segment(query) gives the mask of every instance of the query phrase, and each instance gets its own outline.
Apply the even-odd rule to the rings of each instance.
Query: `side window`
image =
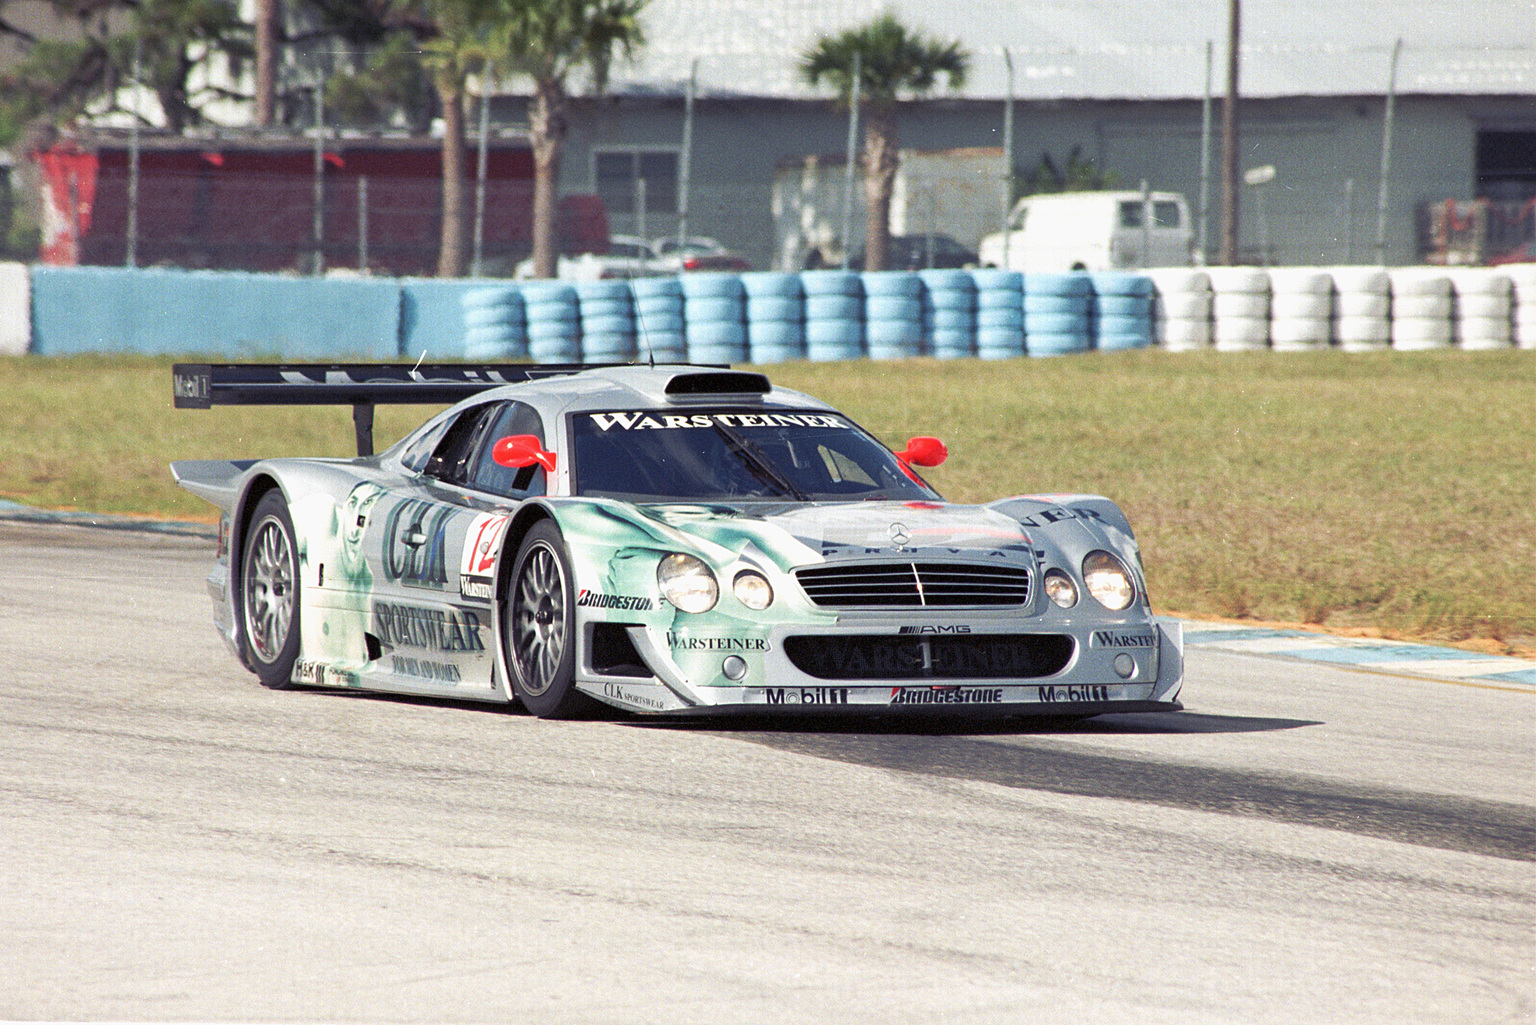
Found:
[[[1154,226],[1160,228],[1177,228],[1181,226],[1179,206],[1177,202],[1171,201],[1158,201],[1153,204]]]
[[[498,403],[487,403],[464,410],[449,426],[421,472],[449,483],[464,485],[468,483],[473,458],[478,450],[478,444],[487,427],[503,406]]]
[[[1120,226],[1126,228],[1139,228],[1143,226],[1143,207],[1140,200],[1133,201],[1123,201],[1119,204]]]
[[[490,452],[500,438],[515,435],[534,435],[544,444],[544,434],[541,418],[533,408],[522,402],[510,402],[500,409],[478,441],[479,451],[468,486],[477,490],[501,496],[521,498],[545,493],[546,483],[544,470],[537,465],[518,468],[505,467],[495,462]]]
[[[412,441],[401,453],[401,461],[408,468],[419,473],[423,470],[441,441],[444,434],[453,421],[453,417],[443,417]]]

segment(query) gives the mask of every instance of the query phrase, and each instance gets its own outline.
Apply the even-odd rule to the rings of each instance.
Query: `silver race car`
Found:
[[[218,556],[208,582],[220,635],[267,687],[330,686],[522,704],[538,717],[570,717],[601,705],[650,714],[772,713],[1055,715],[1178,709],[1183,664],[1180,625],[1152,617],[1137,546],[1126,518],[1112,501],[1093,495],[1023,495],[981,505],[947,504],[914,469],[939,464],[947,453],[937,438],[915,437],[895,454],[837,410],[753,372],[691,365],[610,367],[182,364],[173,369],[176,405],[333,403],[353,405],[359,457],[174,462],[177,483],[221,508]],[[455,403],[383,453],[371,455],[373,406],[382,402]]]

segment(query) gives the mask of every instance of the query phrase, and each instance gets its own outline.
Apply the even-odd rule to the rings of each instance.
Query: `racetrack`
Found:
[[[494,707],[308,691],[267,692],[229,656],[213,631],[203,581],[212,545],[198,538],[0,522],[0,720],[5,738],[0,813],[0,1019],[603,1022],[1522,1022],[1536,1017],[1536,693],[1530,687],[1456,683],[1192,648],[1181,714],[1098,718],[1069,728],[1026,723],[927,730],[770,723],[670,726],[634,721],[555,723]]]

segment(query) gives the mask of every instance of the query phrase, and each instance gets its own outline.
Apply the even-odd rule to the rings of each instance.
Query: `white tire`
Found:
[[[1270,296],[1266,293],[1236,292],[1218,292],[1213,295],[1213,315],[1219,320],[1231,317],[1244,318],[1268,318],[1270,310]]]
[[[1479,295],[1494,296],[1509,296],[1512,290],[1512,280],[1508,274],[1493,268],[1461,268],[1449,272],[1454,292],[1459,296]]]
[[[1208,348],[1212,342],[1212,326],[1208,320],[1176,319],[1169,319],[1159,323],[1156,328],[1156,341],[1170,351],[1193,351]]]
[[[1500,318],[1508,321],[1512,306],[1510,294],[1474,293],[1459,293],[1456,298],[1455,305],[1458,318]]]
[[[1449,296],[1451,292],[1451,282],[1449,277],[1442,272],[1427,271],[1415,268],[1393,270],[1389,272],[1391,280],[1391,292],[1394,299],[1410,296]]]
[[[1163,294],[1186,292],[1209,292],[1211,288],[1211,277],[1206,271],[1186,268],[1155,268],[1141,272],[1152,280],[1156,291]]]
[[[1386,294],[1390,292],[1391,280],[1387,271],[1380,267],[1339,266],[1330,269],[1330,274],[1336,291],[1341,292]]]
[[[1170,318],[1187,319],[1209,319],[1213,306],[1213,297],[1211,292],[1187,292],[1161,293],[1156,301],[1156,310],[1158,315]]]
[[[1465,317],[1458,319],[1454,327],[1454,336],[1463,348],[1499,348],[1508,347],[1512,334],[1512,325],[1507,317]]]
[[[1267,293],[1270,289],[1268,272],[1260,268],[1244,267],[1213,267],[1207,269],[1213,291],[1220,293],[1227,292]]]
[[[1213,326],[1213,335],[1215,347],[1218,351],[1230,352],[1243,351],[1258,351],[1267,349],[1269,344],[1269,321],[1265,318],[1228,317],[1216,320]]]
[[[1379,293],[1351,291],[1338,293],[1334,297],[1334,315],[1338,317],[1376,317],[1385,318],[1390,312],[1390,298],[1385,292]]]
[[[1319,293],[1277,292],[1271,297],[1271,315],[1274,320],[1297,318],[1309,319],[1314,318],[1330,318],[1333,311],[1333,297],[1329,291]]]
[[[1536,263],[1506,265],[1502,268],[1511,280],[1513,293],[1518,302],[1536,302]]]
[[[1449,319],[1453,310],[1452,298],[1448,295],[1410,294],[1393,295],[1391,308],[1393,317],[1414,319],[1429,318],[1442,318]]]
[[[1387,348],[1391,340],[1390,323],[1383,317],[1342,317],[1335,321],[1333,327],[1335,337],[1341,349],[1347,352],[1374,351]]]
[[[1333,279],[1328,272],[1312,268],[1287,267],[1270,269],[1269,274],[1271,291],[1277,294],[1282,293],[1313,295],[1329,295],[1333,289]]]
[[[1391,344],[1394,349],[1409,351],[1448,348],[1451,344],[1451,328],[1448,319],[1408,317],[1395,319],[1392,323],[1391,334]]]
[[[1270,325],[1270,340],[1275,349],[1305,349],[1325,347],[1330,343],[1332,332],[1332,324],[1328,318],[1288,318],[1273,320]]]

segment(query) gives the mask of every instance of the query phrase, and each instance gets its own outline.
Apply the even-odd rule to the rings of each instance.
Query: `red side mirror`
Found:
[[[493,445],[492,458],[497,464],[510,468],[521,468],[537,464],[543,467],[548,473],[554,473],[556,465],[556,453],[544,450],[538,438],[532,435],[515,435],[501,438]]]
[[[928,436],[916,436],[909,439],[906,449],[896,454],[897,458],[906,463],[926,467],[938,466],[946,460],[948,454],[947,448],[940,439]]]

